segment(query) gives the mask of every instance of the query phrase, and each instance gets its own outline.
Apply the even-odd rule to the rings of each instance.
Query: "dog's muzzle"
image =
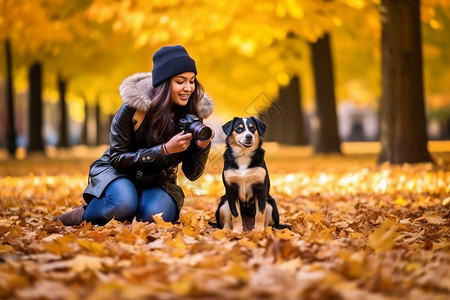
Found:
[[[253,139],[253,135],[249,134],[246,134],[244,139],[242,140],[244,141],[240,141],[241,145],[248,148],[252,146],[254,142]]]

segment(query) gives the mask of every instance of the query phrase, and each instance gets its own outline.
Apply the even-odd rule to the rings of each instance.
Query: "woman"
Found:
[[[115,115],[110,128],[110,145],[101,158],[97,160],[91,165],[88,185],[82,196],[87,204],[57,217],[64,225],[78,225],[84,221],[102,225],[113,219],[120,221],[131,220],[136,217],[138,221],[153,221],[152,215],[161,213],[165,221],[172,222],[178,219],[184,200],[183,190],[176,183],[177,170],[180,163],[185,176],[193,181],[199,178],[204,170],[214,132],[209,139],[203,141],[193,138],[191,133],[186,133],[179,128],[179,120],[190,114],[196,115],[201,119],[207,118],[213,111],[214,105],[210,98],[205,95],[202,85],[196,79],[197,72],[195,62],[181,45],[161,47],[153,56],[153,66],[152,73],[139,73],[126,78],[119,88],[123,103]]]

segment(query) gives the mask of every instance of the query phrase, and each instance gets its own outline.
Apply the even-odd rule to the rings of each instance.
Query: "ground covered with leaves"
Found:
[[[167,223],[155,215],[157,223],[123,223],[112,221],[103,227],[86,224],[67,228],[51,220],[58,214],[69,210],[80,203],[90,159],[86,158],[56,159],[32,158],[22,161],[2,160],[0,166],[0,298],[11,299],[364,299],[447,299],[450,292],[450,182],[449,153],[433,153],[437,163],[396,166],[375,164],[376,155],[311,156],[301,148],[285,148],[268,145],[267,160],[272,182],[271,193],[277,200],[282,223],[293,225],[291,229],[276,230],[269,227],[263,232],[252,231],[238,234],[213,227],[215,209],[224,191],[221,180],[221,148],[214,148],[205,174],[195,183],[179,178],[187,197],[178,224]]]

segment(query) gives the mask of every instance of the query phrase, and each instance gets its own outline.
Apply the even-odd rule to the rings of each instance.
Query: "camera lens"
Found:
[[[195,122],[191,124],[190,129],[191,133],[192,133],[194,138],[199,140],[202,141],[208,140],[211,137],[212,133],[211,129],[205,125],[200,122]]]

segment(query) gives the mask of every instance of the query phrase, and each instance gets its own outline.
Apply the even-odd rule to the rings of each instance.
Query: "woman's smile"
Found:
[[[178,95],[181,100],[183,101],[187,101],[189,98],[191,94],[190,93],[188,94],[180,94]]]

